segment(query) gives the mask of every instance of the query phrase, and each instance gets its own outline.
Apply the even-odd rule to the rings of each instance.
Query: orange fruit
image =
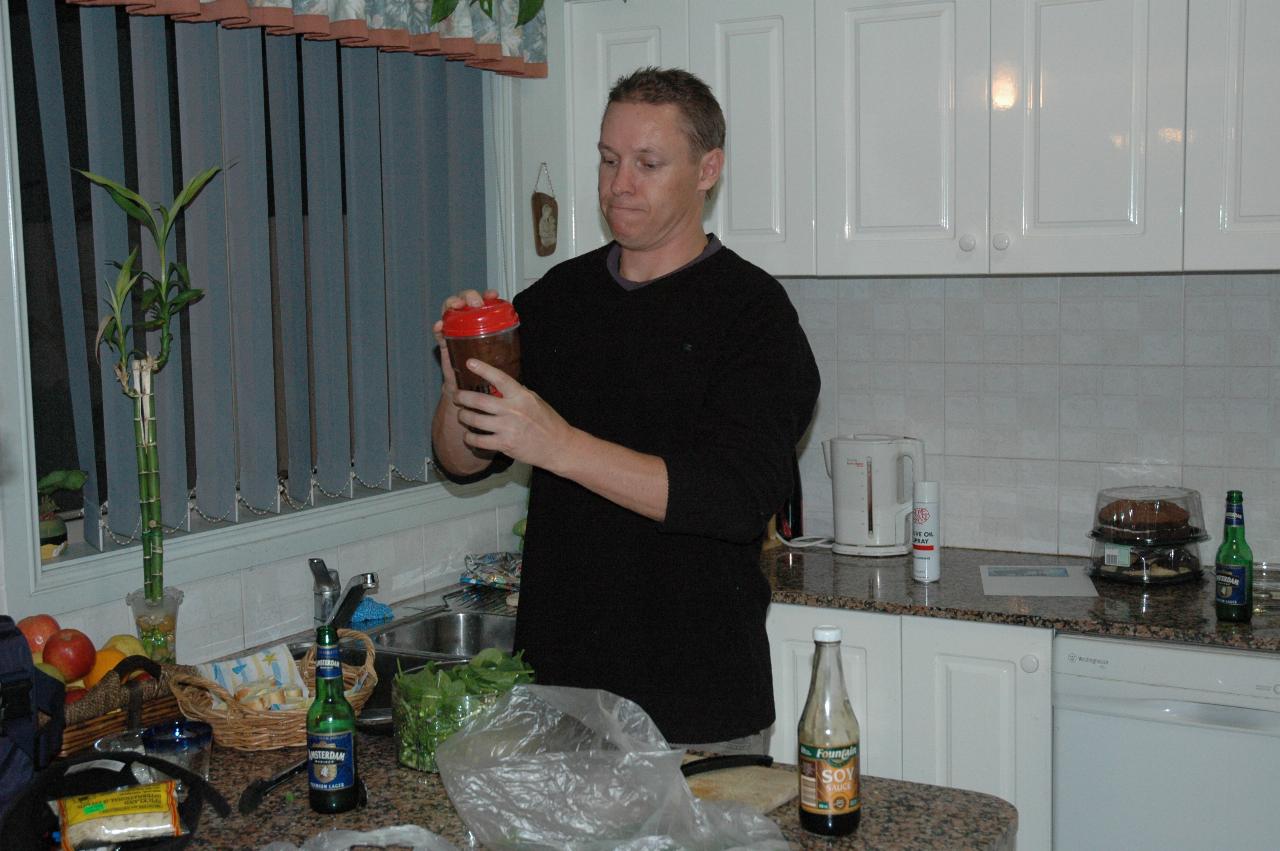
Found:
[[[111,670],[121,661],[125,658],[125,654],[116,648],[106,647],[97,652],[93,666],[90,672],[83,678],[87,688],[92,688]]]

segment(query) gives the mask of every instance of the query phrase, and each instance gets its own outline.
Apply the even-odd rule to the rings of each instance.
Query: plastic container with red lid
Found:
[[[486,381],[465,367],[466,361],[473,358],[499,369],[518,381],[520,374],[519,318],[511,303],[499,298],[486,298],[481,307],[467,306],[446,311],[443,317],[443,330],[454,375],[460,389],[497,395],[502,395]]]
[[[484,299],[483,307],[466,306],[446,311],[443,317],[443,332],[446,338],[464,338],[490,335],[517,328],[519,324],[519,318],[511,303],[498,297]]]

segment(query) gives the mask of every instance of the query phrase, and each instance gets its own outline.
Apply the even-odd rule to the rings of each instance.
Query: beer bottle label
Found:
[[[351,788],[355,782],[353,733],[349,731],[340,733],[308,733],[308,768],[310,788],[317,791],[336,791]]]
[[[320,645],[317,649],[315,661],[315,670],[317,678],[330,679],[342,678],[342,674],[339,650],[338,645]]]
[[[1244,606],[1246,602],[1246,568],[1241,565],[1231,565],[1218,562],[1215,566],[1216,603],[1222,604]]]
[[[841,747],[820,747],[803,744],[799,747],[800,805],[803,810],[819,815],[833,816],[851,813],[860,809],[860,784],[859,747],[857,743]]]

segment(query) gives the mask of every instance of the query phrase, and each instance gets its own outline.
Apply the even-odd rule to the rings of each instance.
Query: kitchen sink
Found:
[[[376,710],[389,710],[392,682],[398,671],[415,669],[431,661],[446,668],[462,664],[485,648],[495,647],[509,653],[513,651],[515,618],[508,615],[469,611],[445,611],[415,616],[391,625],[370,630],[369,635],[375,646],[374,668],[378,681],[363,710],[362,717],[377,715]],[[365,658],[365,646],[360,642],[345,640],[339,646],[340,660],[345,665],[362,666]],[[295,659],[301,659],[312,645],[313,641],[300,641],[288,645]]]
[[[515,618],[507,615],[469,611],[450,611],[433,614],[399,623],[379,631],[372,637],[380,655],[385,650],[425,655],[430,658],[471,658],[484,649],[494,647],[508,653],[512,652],[514,641]]]

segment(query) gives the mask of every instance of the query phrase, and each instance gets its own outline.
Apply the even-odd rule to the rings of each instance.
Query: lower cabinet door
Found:
[[[895,615],[780,604],[772,604],[767,621],[777,719],[767,736],[768,752],[775,760],[789,764],[797,763],[797,726],[810,683],[813,652],[812,627],[830,624],[842,628],[841,660],[849,696],[861,728],[862,773],[897,779],[902,778],[901,739],[900,618]]]
[[[902,620],[902,779],[989,793],[1011,802],[1019,810],[1018,851],[1049,849],[1051,838],[1051,786],[1052,734],[1051,685],[1052,637],[1051,630],[905,616]]]

